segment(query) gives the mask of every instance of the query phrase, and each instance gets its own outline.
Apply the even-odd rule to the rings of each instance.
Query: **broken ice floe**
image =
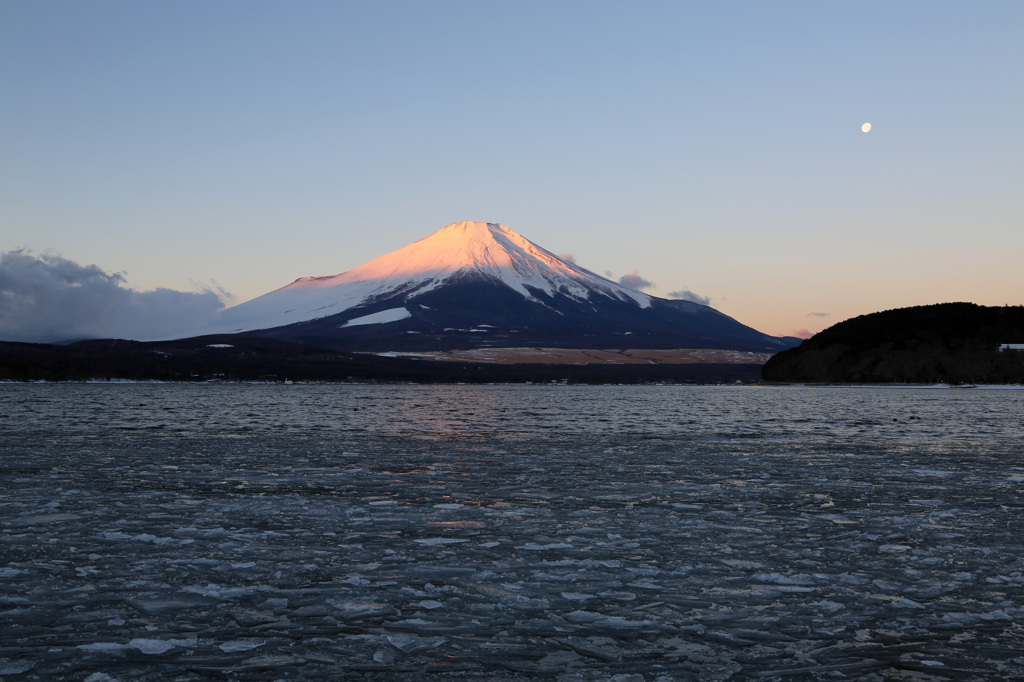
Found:
[[[4,403],[0,487],[0,673],[9,678],[141,679],[172,671],[181,679],[231,676],[265,680],[282,677],[413,679],[423,670],[445,677],[595,679],[866,678],[1006,679],[1024,677],[1019,651],[1024,579],[1024,518],[1017,513],[1019,443],[999,424],[942,437],[950,421],[970,421],[970,408],[942,422],[940,405],[925,399],[911,409],[934,412],[920,431],[877,436],[889,401],[830,404],[830,389],[810,389],[800,422],[743,393],[669,389],[655,402],[625,386],[574,393],[564,405],[532,392],[527,405],[502,404],[536,423],[502,421],[473,395],[504,402],[515,394],[465,389],[450,406],[434,400],[442,388],[303,387],[288,398],[224,386],[216,404],[192,386],[178,407],[152,393],[130,401],[102,386],[74,406],[60,405],[61,429],[34,429],[22,401]],[[140,422],[170,423],[173,409],[184,426],[178,433],[137,428]],[[104,406],[102,416],[82,422],[93,401]],[[797,392],[770,394],[786,401],[806,400]],[[913,393],[895,401],[909,411]],[[609,410],[607,394],[623,395]],[[773,417],[754,424],[759,409]]]

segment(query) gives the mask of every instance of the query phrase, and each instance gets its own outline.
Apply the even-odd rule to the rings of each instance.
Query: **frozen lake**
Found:
[[[5,385],[0,385],[0,678],[52,680],[349,679],[589,680],[806,679],[914,680],[1021,679],[1024,672],[1024,391],[848,388],[275,385]]]

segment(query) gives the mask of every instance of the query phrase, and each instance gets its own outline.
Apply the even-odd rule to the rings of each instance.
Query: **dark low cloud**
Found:
[[[807,317],[826,317],[830,316],[830,313],[826,312],[811,312],[807,314]]]
[[[668,293],[669,297],[693,302],[702,305],[709,305],[711,301],[711,297],[703,296],[687,289],[676,290]]]
[[[647,280],[638,274],[638,270],[625,275],[619,278],[619,283],[628,287],[639,290],[650,288],[654,286],[654,283]]]
[[[204,327],[216,312],[225,307],[221,296],[228,298],[222,289],[220,295],[209,286],[202,286],[200,291],[188,292],[161,288],[143,292],[127,288],[123,274],[108,273],[95,265],[82,265],[56,255],[36,255],[24,249],[0,253],[0,341],[55,342],[91,338],[121,338],[141,340],[182,337]]]

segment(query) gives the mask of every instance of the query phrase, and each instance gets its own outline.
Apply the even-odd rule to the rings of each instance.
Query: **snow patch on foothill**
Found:
[[[404,307],[402,308],[395,308],[352,319],[340,326],[345,327],[349,327],[363,325],[388,323],[397,321],[411,317],[411,313]]]

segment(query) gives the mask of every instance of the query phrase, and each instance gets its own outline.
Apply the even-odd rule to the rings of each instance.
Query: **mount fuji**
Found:
[[[423,239],[338,275],[302,278],[284,287],[225,310],[207,333],[241,333],[351,351],[445,350],[498,347],[614,348],[712,348],[751,351],[778,351],[794,345],[792,340],[765,335],[709,307],[687,301],[661,299],[608,280],[552,254],[502,224],[459,221]]]

